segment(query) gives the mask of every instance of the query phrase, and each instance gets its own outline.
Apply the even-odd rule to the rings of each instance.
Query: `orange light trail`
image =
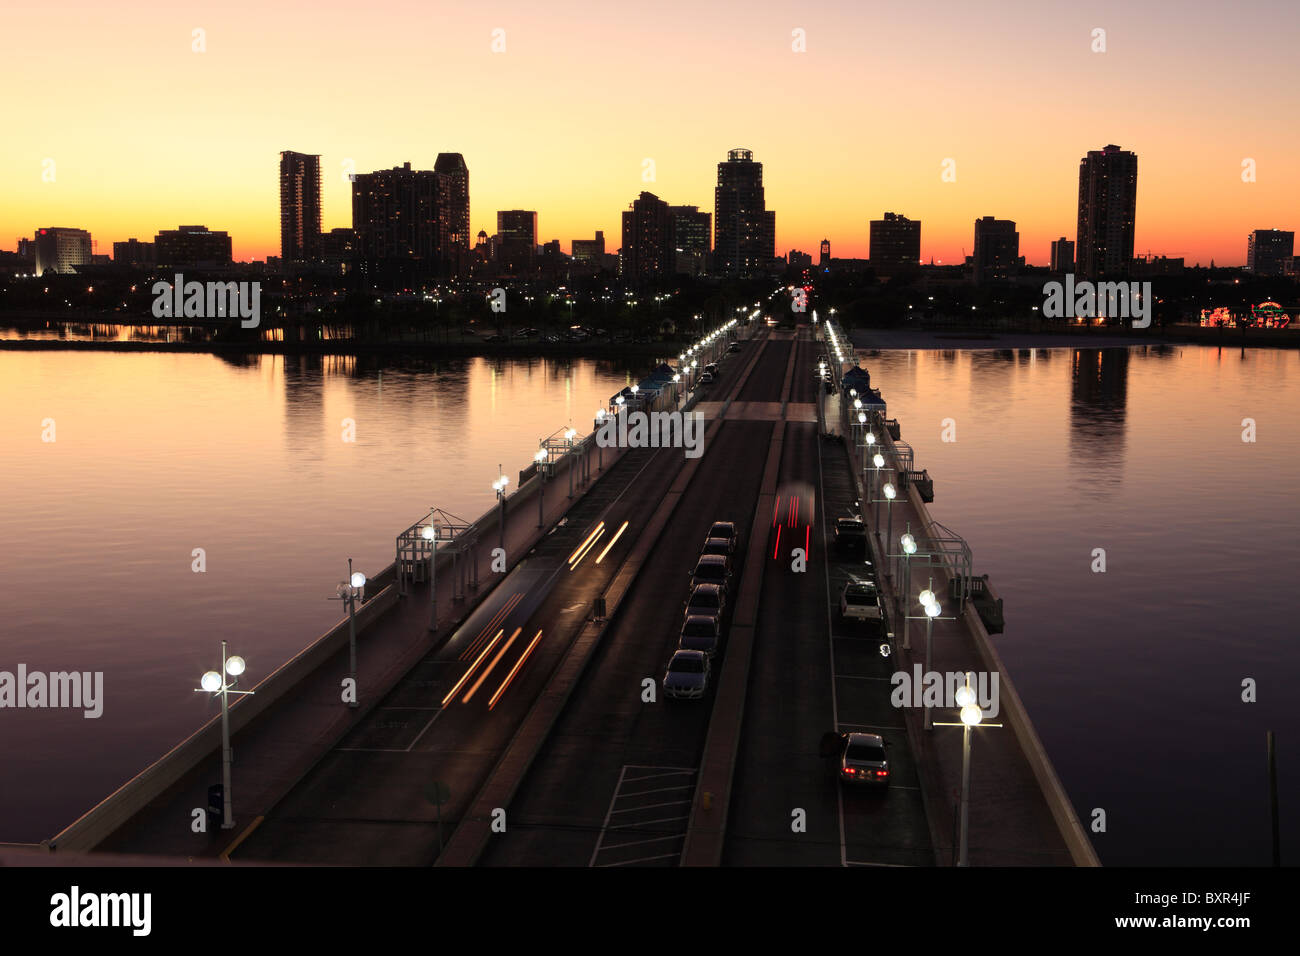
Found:
[[[540,629],[534,638],[490,700],[488,705],[489,711],[493,708],[528,658],[540,640],[543,633]]]
[[[601,521],[593,530],[585,540],[575,550],[568,560],[571,564],[577,559],[579,555],[592,541],[600,531],[604,528],[605,522]]]
[[[471,645],[461,654],[459,659],[463,661],[470,659],[495,628],[499,627],[507,616],[522,599],[524,592],[518,592],[509,599],[480,632]]]
[[[478,666],[499,640],[504,633],[504,629],[500,629],[490,643],[441,702],[444,708],[460,689]]]
[[[594,545],[603,535],[605,530],[602,526],[592,540],[582,549],[582,553],[578,556],[577,560],[572,563],[570,567],[571,572],[577,567]]]
[[[629,522],[625,521],[611,540],[597,557],[595,563],[599,564],[614,545],[625,530],[627,529]]]
[[[509,639],[501,648],[488,666],[462,699],[462,703],[467,704],[498,663],[521,632],[523,628],[516,628]]]

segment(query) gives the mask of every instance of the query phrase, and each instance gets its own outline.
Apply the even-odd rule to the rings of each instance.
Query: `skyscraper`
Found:
[[[461,274],[467,268],[470,245],[470,205],[468,168],[462,155],[458,153],[440,153],[435,162],[434,171],[438,177],[438,254],[444,272],[453,275]]]
[[[879,274],[890,275],[918,266],[920,258],[920,243],[921,221],[909,219],[903,215],[887,212],[882,220],[871,220],[869,230],[869,256],[871,267]]]
[[[697,275],[706,271],[711,248],[712,226],[712,214],[700,211],[697,206],[678,205],[669,207],[672,219],[673,271],[682,274]]]
[[[1248,238],[1247,261],[1247,271],[1257,275],[1282,275],[1294,254],[1294,232],[1273,229],[1253,231]]]
[[[766,210],[761,164],[754,161],[751,149],[730,149],[726,162],[719,162],[715,198],[714,270],[724,274],[752,274],[768,268],[775,256],[775,212]]]
[[[1134,249],[1137,155],[1114,145],[1107,145],[1102,151],[1089,151],[1080,163],[1076,252],[1076,271],[1085,277],[1094,278],[1104,275],[1124,275],[1130,267]]]
[[[320,156],[283,150],[280,155],[281,259],[285,262],[314,261],[320,257],[321,217],[321,195]]]
[[[1015,221],[994,219],[991,215],[975,220],[973,262],[975,283],[982,283],[994,279],[1011,277],[1017,271],[1019,255],[1018,246],[1019,237]]]
[[[530,269],[536,252],[537,236],[537,212],[528,210],[504,210],[497,213],[497,228],[498,254],[501,266],[508,272],[518,272]]]

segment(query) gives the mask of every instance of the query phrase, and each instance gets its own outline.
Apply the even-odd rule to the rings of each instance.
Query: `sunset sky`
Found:
[[[922,256],[950,263],[971,252],[974,220],[983,214],[1016,220],[1027,261],[1045,265],[1053,238],[1075,238],[1078,162],[1086,151],[1114,143],[1139,154],[1136,252],[1181,256],[1193,263],[1243,264],[1251,229],[1300,227],[1300,128],[1295,124],[1300,20],[1294,0],[1069,3],[1055,0],[1008,0],[991,5],[945,0],[916,4],[670,0],[597,4],[584,0],[446,2],[323,0],[311,3],[70,0],[53,7],[25,3],[6,10],[0,53],[10,85],[1,157],[0,250],[44,225],[88,228],[105,255],[113,242],[199,222],[231,233],[237,260],[279,254],[278,153],[288,149],[322,154],[324,229],[351,225],[347,159],[361,172],[403,164],[429,169],[439,151],[462,152],[470,169],[472,231],[494,232],[496,209],[537,209],[540,241],[588,237],[603,228],[609,252],[620,246],[620,213],[642,189],[711,211],[717,164],[731,147],[749,147],[763,164],[768,208],[776,210],[778,255],[795,248],[814,254],[825,236],[835,256],[868,256],[868,222],[888,210],[922,220]],[[1091,52],[1093,29],[1106,29],[1106,53]],[[1241,181],[1245,158],[1256,160],[1257,182]],[[806,30],[806,53],[792,52],[794,29]],[[195,28],[206,31],[206,53],[191,51]],[[505,30],[505,52],[491,51],[493,28]],[[940,179],[947,158],[955,160],[956,183]],[[645,158],[655,162],[655,182],[641,179]]]

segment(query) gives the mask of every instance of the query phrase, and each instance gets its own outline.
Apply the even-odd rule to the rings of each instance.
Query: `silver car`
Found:
[[[719,641],[719,625],[716,617],[701,615],[688,615],[683,624],[679,639],[679,648],[683,650],[693,650],[702,651],[708,657],[712,658],[716,653]]]
[[[708,684],[710,673],[710,659],[700,650],[678,650],[673,654],[663,679],[663,684],[666,696],[674,698],[697,699],[703,697]]]

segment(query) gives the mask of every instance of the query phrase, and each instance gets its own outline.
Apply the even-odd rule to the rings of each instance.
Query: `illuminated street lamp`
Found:
[[[428,574],[430,589],[430,613],[428,625],[428,630],[432,632],[436,631],[436,584],[435,579],[436,559],[437,530],[431,519],[431,524],[421,529],[421,536],[430,543],[429,570]]]
[[[349,572],[347,581],[340,584],[338,588],[338,598],[344,600],[348,608],[349,626],[350,669],[353,691],[353,700],[349,702],[349,707],[353,709],[357,708],[357,687],[355,608],[357,597],[362,594],[366,581],[366,576],[361,572],[353,570],[351,557],[348,561]]]
[[[903,585],[900,594],[904,596],[910,591],[910,559],[917,551],[917,544],[915,538],[910,532],[910,522],[908,522],[908,530],[900,537],[900,543],[904,557],[904,576]],[[910,649],[909,617],[904,612],[904,649]]]
[[[231,769],[232,757],[229,730],[229,709],[228,698],[230,694],[250,695],[255,692],[236,690],[239,676],[246,670],[246,661],[240,656],[227,656],[227,642],[222,640],[222,671],[208,671],[202,675],[200,688],[194,690],[221,696],[222,746],[222,788],[223,816],[222,829],[230,829],[234,827],[231,781]],[[226,675],[234,679],[227,682]]]
[[[940,722],[935,726],[963,726],[963,744],[962,783],[960,809],[960,829],[958,867],[969,866],[968,853],[969,782],[970,774],[972,729],[981,725],[985,727],[1001,727],[1002,724],[987,724],[982,721],[983,715],[976,699],[976,695],[970,686],[970,672],[966,672],[966,684],[955,693],[955,702],[960,708],[960,723]]]
[[[539,505],[539,515],[538,528],[544,527],[544,489],[546,477],[546,464],[548,455],[546,449],[539,449],[534,457],[536,462],[539,479],[539,491],[538,495]]]
[[[566,454],[571,456],[574,440],[577,434],[575,429],[570,428],[565,431],[563,436],[566,443]],[[573,498],[574,464],[572,457],[568,459],[569,489],[568,497]]]
[[[504,554],[504,535],[506,523],[506,490],[509,480],[501,471],[501,466],[499,463],[499,478],[493,482],[493,488],[501,507],[499,526],[499,546]]]

